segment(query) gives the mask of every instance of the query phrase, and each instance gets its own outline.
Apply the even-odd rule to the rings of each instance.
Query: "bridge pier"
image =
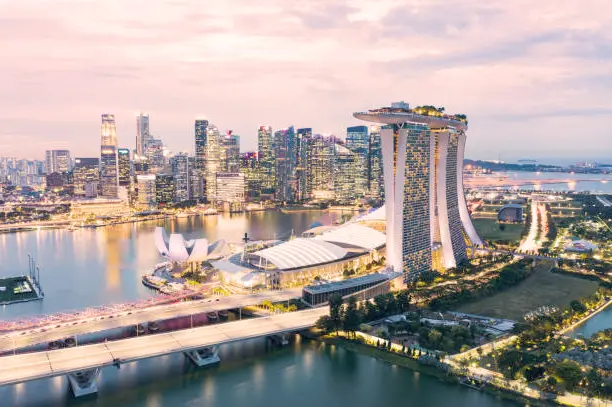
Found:
[[[193,350],[185,352],[184,353],[196,366],[201,367],[207,366],[215,364],[220,363],[220,358],[218,354],[218,346],[210,346],[212,347],[207,347]]]
[[[94,369],[86,370],[70,374],[67,375],[72,391],[75,397],[80,397],[88,395],[97,393],[98,389],[95,380],[101,371],[98,367]]]
[[[289,344],[290,343],[289,339],[290,335],[286,333],[280,333],[282,334],[278,334],[270,335],[267,337],[272,343],[277,345],[280,346],[285,346]]]

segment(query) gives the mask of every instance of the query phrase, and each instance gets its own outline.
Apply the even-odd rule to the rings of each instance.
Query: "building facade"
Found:
[[[358,195],[364,196],[369,192],[370,168],[370,138],[368,128],[367,126],[353,126],[347,128],[347,134],[345,147],[354,153],[357,164],[357,169],[354,175],[354,186],[355,190]]]
[[[117,150],[118,156],[119,178],[119,186],[127,187],[129,188],[131,184],[131,177],[132,171],[131,167],[130,150],[124,148],[120,148]]]
[[[295,178],[295,200],[299,202],[305,201],[311,198],[312,194],[312,185],[308,170],[311,150],[312,134],[312,128],[301,128],[296,131],[295,152],[296,157]]]
[[[115,118],[113,114],[102,114],[101,135],[100,177],[100,196],[107,198],[118,198],[119,177],[118,154]]]
[[[183,202],[191,199],[190,190],[190,161],[188,155],[185,153],[179,153],[170,160],[172,172],[174,179],[174,202]]]
[[[136,159],[138,160],[143,158],[146,154],[146,150],[148,141],[150,137],[149,124],[149,114],[140,113],[137,117],[136,150]]]
[[[67,173],[72,170],[72,163],[71,156],[69,150],[47,150],[45,154],[45,170],[46,174],[57,173]]]
[[[258,156],[261,173],[262,188],[261,195],[264,196],[273,197],[275,190],[276,182],[275,178],[276,168],[275,159],[274,140],[271,126],[260,126],[258,130]]]
[[[155,174],[155,203],[159,206],[166,206],[174,202],[175,194],[175,180],[173,174]]]
[[[89,183],[98,183],[99,179],[99,164],[100,160],[97,158],[76,158],[73,170],[73,176],[74,194],[78,196],[86,196],[86,185]]]
[[[387,252],[387,264],[396,271],[403,271],[407,280],[415,279],[419,274],[436,267],[444,269],[452,268],[467,258],[467,245],[483,245],[472,224],[465,201],[463,186],[463,156],[467,123],[462,115],[446,115],[440,110],[427,106],[410,109],[408,105],[402,102],[389,107],[356,113],[355,117],[367,121],[386,124],[380,131],[381,138],[386,216]]]
[[[277,201],[286,202],[290,202],[294,201],[295,185],[295,166],[296,162],[295,145],[295,132],[293,126],[274,132],[274,139],[275,173],[275,197]]]
[[[151,174],[146,175],[139,175],[136,177],[137,181],[138,197],[137,201],[139,205],[148,208],[152,208],[156,207],[156,176]]]

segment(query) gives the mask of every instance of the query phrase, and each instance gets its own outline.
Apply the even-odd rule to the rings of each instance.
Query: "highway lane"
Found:
[[[8,352],[13,350],[61,339],[115,328],[133,326],[151,321],[159,321],[203,313],[219,311],[259,304],[266,300],[273,302],[285,301],[301,296],[301,289],[289,289],[291,290],[274,291],[243,295],[234,295],[226,297],[208,298],[201,300],[190,301],[154,306],[147,308],[119,312],[111,316],[86,318],[61,324],[55,323],[29,330],[11,332],[0,337],[0,352]]]
[[[267,317],[244,320],[177,331],[144,336],[103,343],[56,350],[0,357],[0,386],[13,384],[31,380],[68,374],[90,369],[112,365],[117,357],[123,363],[174,353],[280,333],[300,330],[312,327],[319,317],[328,314],[328,306],[301,311],[279,314]]]

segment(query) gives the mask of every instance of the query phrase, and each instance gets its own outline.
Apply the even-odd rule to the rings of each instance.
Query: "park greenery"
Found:
[[[486,356],[481,355],[475,362],[502,373],[507,379],[522,379],[549,393],[560,394],[566,391],[579,393],[591,397],[612,397],[612,381],[608,378],[612,372],[612,363],[607,349],[612,345],[612,330],[607,330],[596,334],[589,340],[575,339],[556,334],[561,330],[583,319],[607,302],[612,292],[610,288],[600,287],[594,294],[571,302],[563,309],[556,309],[548,313],[543,313],[524,323],[517,324],[515,328],[518,338],[514,346],[499,349]]]
[[[505,265],[495,276],[481,280],[477,280],[462,281],[458,286],[451,290],[446,287],[442,287],[432,293],[429,303],[429,307],[434,310],[444,310],[452,308],[468,302],[477,300],[516,285],[530,276],[533,270],[532,260],[527,259],[523,259],[516,262]]]

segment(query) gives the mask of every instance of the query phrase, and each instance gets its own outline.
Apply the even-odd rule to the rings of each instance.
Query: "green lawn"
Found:
[[[475,218],[477,219],[473,219],[473,223],[480,237],[487,240],[491,240],[495,241],[498,240],[519,241],[521,238],[521,234],[524,229],[524,224],[505,224],[505,230],[500,230],[500,226],[495,219]]]
[[[541,263],[532,275],[518,285],[487,298],[460,306],[456,311],[467,313],[484,315],[521,321],[526,312],[534,310],[543,305],[553,305],[561,308],[567,306],[571,300],[580,298],[594,293],[598,286],[597,282],[549,272],[550,266],[545,263]]]

